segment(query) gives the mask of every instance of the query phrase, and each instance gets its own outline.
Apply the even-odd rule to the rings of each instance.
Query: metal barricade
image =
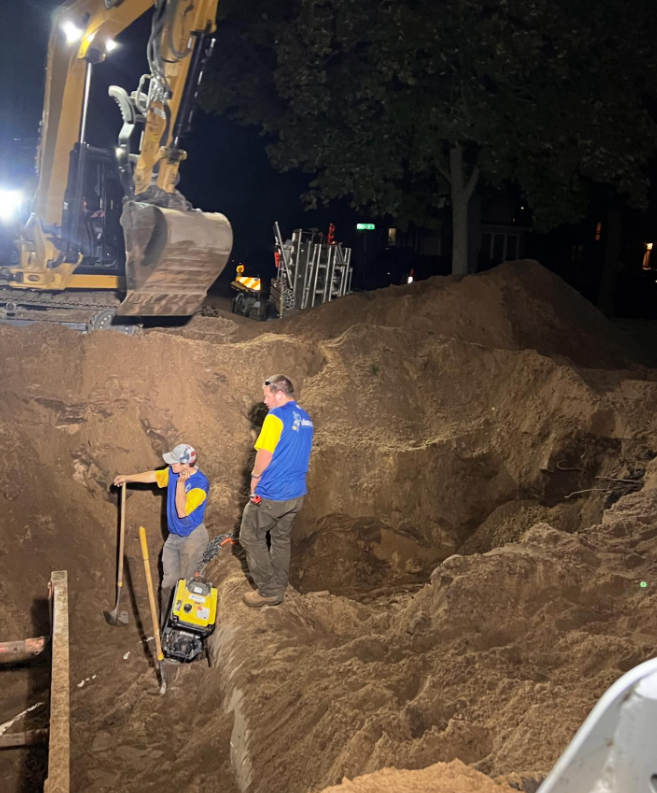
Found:
[[[278,222],[274,223],[275,247],[279,260],[278,276],[272,284],[271,294],[276,301],[280,316],[294,309],[303,310],[331,301],[350,293],[352,272],[351,261],[351,249],[343,247],[341,243],[316,241],[316,232],[299,229],[294,230],[290,239],[285,243]]]

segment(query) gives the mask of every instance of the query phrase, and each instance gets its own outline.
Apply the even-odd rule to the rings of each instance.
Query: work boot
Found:
[[[270,597],[262,597],[257,590],[246,593],[243,597],[244,604],[252,608],[260,608],[266,606],[275,606],[281,604],[285,597],[281,595]]]

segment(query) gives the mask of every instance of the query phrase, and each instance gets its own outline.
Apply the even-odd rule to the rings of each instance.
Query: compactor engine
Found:
[[[167,620],[162,633],[162,649],[165,656],[171,659],[185,662],[192,661],[204,650],[204,640],[214,632],[216,622],[217,600],[217,590],[204,578],[198,575],[191,580],[179,579],[174,593]]]

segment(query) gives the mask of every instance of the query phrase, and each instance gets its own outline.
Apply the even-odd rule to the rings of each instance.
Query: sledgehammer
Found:
[[[129,621],[127,611],[118,612],[123,586],[123,566],[125,527],[126,497],[126,484],[123,482],[121,494],[120,525],[117,577],[117,586],[116,601],[114,609],[110,612],[104,612],[105,619],[110,625],[119,626],[123,626],[127,625]]]

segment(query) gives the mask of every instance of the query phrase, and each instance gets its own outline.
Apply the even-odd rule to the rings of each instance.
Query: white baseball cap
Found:
[[[195,449],[191,446],[187,444],[179,444],[170,452],[163,455],[164,462],[169,465],[186,463],[192,465],[196,462],[197,455]]]

